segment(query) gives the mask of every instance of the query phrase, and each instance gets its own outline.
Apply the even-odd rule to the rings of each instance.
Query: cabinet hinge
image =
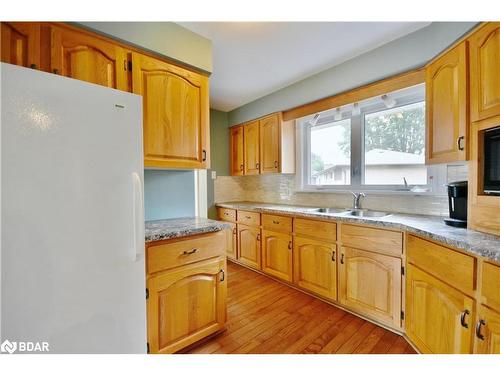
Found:
[[[127,65],[129,71],[132,71],[132,61],[130,60],[128,60]]]
[[[147,354],[151,353],[150,352],[150,346],[148,341],[147,346]]]
[[[400,314],[401,320],[403,320],[405,319],[405,315],[404,311],[401,311],[401,316]]]
[[[405,268],[403,265],[401,268],[401,275],[404,276],[405,274]]]
[[[146,299],[149,299],[149,290],[147,287],[145,291],[146,293]]]

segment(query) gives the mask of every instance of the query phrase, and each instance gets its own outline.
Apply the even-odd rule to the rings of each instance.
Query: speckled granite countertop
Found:
[[[162,220],[146,221],[145,224],[145,241],[150,242],[176,238],[199,234],[214,232],[225,229],[230,229],[230,225],[226,223],[209,219],[196,217],[188,217],[186,218],[178,218]]]
[[[410,233],[418,234],[463,250],[472,254],[481,256],[495,261],[500,262],[500,236],[491,235],[472,230],[451,227],[445,224],[442,217],[435,216],[400,214],[395,213],[385,217],[379,218],[346,216],[345,214],[323,213],[314,211],[314,207],[293,206],[248,202],[229,202],[227,203],[218,203],[216,206],[241,210],[245,210],[305,217],[327,219],[335,221],[377,225],[384,227],[396,228],[404,230]]]

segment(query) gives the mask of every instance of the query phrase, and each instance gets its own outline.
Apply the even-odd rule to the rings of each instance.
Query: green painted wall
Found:
[[[208,72],[212,72],[212,41],[173,22],[81,22],[77,24],[122,40],[135,45],[163,55],[178,61]]]
[[[274,112],[288,109],[319,99],[339,93],[422,66],[466,33],[478,23],[472,22],[435,22],[428,26],[324,71],[270,94],[229,112],[229,124],[234,125]]]
[[[216,170],[217,176],[224,175],[229,175],[229,148],[228,113],[212,109],[210,111],[210,146],[211,168],[208,172],[207,181],[207,197],[208,217],[214,219],[216,218],[216,210],[214,204],[214,181],[211,177],[211,172]]]

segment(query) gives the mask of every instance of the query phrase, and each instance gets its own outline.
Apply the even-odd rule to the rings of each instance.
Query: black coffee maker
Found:
[[[468,185],[467,181],[459,181],[447,184],[448,190],[449,210],[449,214],[450,218],[444,219],[445,223],[451,226],[464,228],[467,227],[467,205]]]

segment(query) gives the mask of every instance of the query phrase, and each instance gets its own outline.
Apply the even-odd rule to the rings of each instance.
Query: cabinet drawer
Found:
[[[294,218],[294,233],[297,235],[301,235],[323,239],[329,241],[336,241],[336,231],[337,227],[336,223],[332,222],[328,222],[313,220],[298,218]]]
[[[456,288],[466,292],[472,293],[475,288],[474,282],[475,266],[475,258],[423,239],[410,235],[409,234],[407,244],[407,257],[409,262]]]
[[[343,245],[355,248],[382,253],[395,256],[401,256],[403,251],[403,233],[401,232],[382,229],[371,228],[347,224],[341,224],[341,240]]]
[[[292,218],[290,217],[279,216],[275,215],[263,214],[262,217],[262,223],[264,228],[269,230],[283,232],[292,233]]]
[[[219,220],[225,221],[236,222],[236,210],[232,209],[224,208],[220,208],[220,206],[217,210]]]
[[[247,211],[242,211],[238,210],[237,213],[237,220],[239,223],[251,226],[259,226],[260,224],[260,213],[253,212]]]
[[[497,310],[500,311],[500,267],[496,265],[490,263],[484,262],[483,265],[482,289],[482,295],[485,299],[484,303],[488,306]]]
[[[222,255],[224,256],[227,240],[225,231],[220,231],[197,237],[184,239],[166,244],[149,246],[147,250],[147,271],[149,274],[210,258]]]

